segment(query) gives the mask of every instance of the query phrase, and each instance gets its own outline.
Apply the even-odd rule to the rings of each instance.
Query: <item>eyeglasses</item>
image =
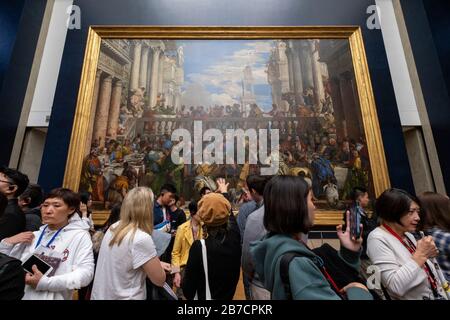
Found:
[[[8,183],[9,184],[14,184],[10,181],[4,180],[0,180],[0,182]]]

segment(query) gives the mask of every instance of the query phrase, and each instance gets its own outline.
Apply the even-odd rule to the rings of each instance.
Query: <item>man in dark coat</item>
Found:
[[[0,192],[7,197],[8,203],[4,212],[0,217],[0,241],[6,238],[25,231],[25,215],[18,205],[18,198],[26,189],[29,183],[28,177],[24,174],[16,170],[4,167],[0,169]]]

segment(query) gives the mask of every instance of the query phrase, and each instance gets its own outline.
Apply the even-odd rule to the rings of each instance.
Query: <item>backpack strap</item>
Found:
[[[280,263],[280,275],[284,288],[287,300],[292,300],[292,294],[290,285],[289,274],[289,265],[292,260],[296,257],[302,257],[304,256],[296,252],[287,252],[282,255]],[[336,286],[333,280],[325,269],[323,261],[320,257],[312,257],[314,258],[306,257],[312,261],[325,277],[333,291],[344,300],[347,298],[339,292],[335,287]]]
[[[292,296],[289,277],[289,266],[291,261],[296,257],[302,256],[301,255],[295,252],[288,252],[284,254],[283,253],[280,263],[280,274],[282,282],[284,286],[284,289],[287,300],[292,300]]]

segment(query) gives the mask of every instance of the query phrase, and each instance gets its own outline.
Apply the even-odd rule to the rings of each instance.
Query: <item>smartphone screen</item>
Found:
[[[356,205],[352,207],[350,211],[351,211],[350,224],[351,222],[351,232],[352,236],[356,238],[357,240],[360,236],[361,231],[360,228],[361,218],[360,211],[360,207],[357,205]]]
[[[35,265],[39,270],[42,274],[46,274],[52,267],[47,263],[35,255],[33,255],[25,261],[22,265],[24,270],[30,273],[33,273],[32,266]]]

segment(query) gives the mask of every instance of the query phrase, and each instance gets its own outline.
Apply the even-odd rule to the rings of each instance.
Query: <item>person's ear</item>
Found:
[[[18,187],[15,185],[10,185],[8,188],[8,189],[11,193],[15,193],[16,192]]]
[[[31,202],[31,197],[27,197],[20,199],[26,204],[24,205],[29,205]]]
[[[68,214],[68,218],[70,218],[75,214],[79,212],[79,210],[78,209],[73,207],[69,207],[69,211],[70,213]]]

